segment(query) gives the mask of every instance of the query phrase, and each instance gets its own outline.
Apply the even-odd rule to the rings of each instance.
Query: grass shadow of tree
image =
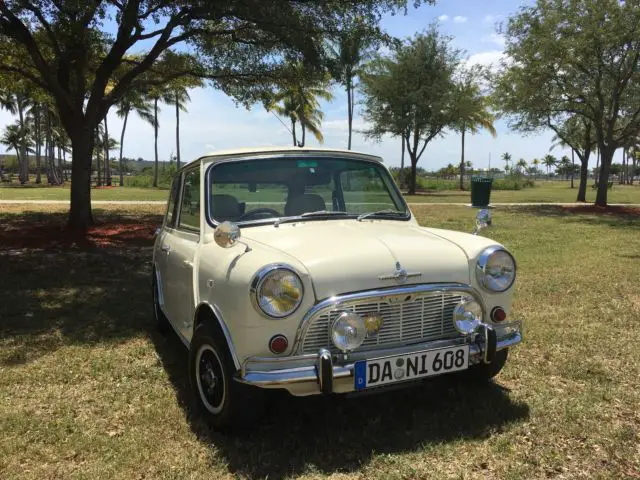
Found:
[[[589,204],[588,205],[570,206],[553,205],[507,206],[503,206],[499,207],[502,211],[515,214],[547,217],[562,218],[563,222],[574,223],[597,226],[606,225],[613,228],[622,229],[640,229],[640,208],[619,206],[602,208]]]
[[[496,383],[475,385],[466,383],[459,377],[434,379],[419,386],[379,394],[349,398],[342,396],[297,398],[276,390],[267,396],[266,412],[252,430],[224,434],[213,431],[195,410],[187,379],[188,352],[175,334],[152,336],[157,351],[192,429],[201,441],[214,447],[231,472],[250,479],[276,478],[308,472],[333,473],[355,471],[369,462],[374,454],[388,454],[426,449],[431,445],[458,440],[486,438],[511,423],[529,418],[529,407],[523,403],[513,401],[506,390]]]

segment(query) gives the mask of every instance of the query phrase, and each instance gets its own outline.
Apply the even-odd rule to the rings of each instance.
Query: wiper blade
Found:
[[[388,209],[381,210],[372,212],[367,212],[360,215],[357,218],[358,221],[361,221],[366,218],[376,216],[382,215],[389,216],[406,217],[406,212],[401,212],[396,210]]]
[[[347,212],[342,211],[338,211],[318,210],[320,211],[306,212],[298,216],[303,217],[321,216],[330,215],[340,215],[342,216],[347,215]]]

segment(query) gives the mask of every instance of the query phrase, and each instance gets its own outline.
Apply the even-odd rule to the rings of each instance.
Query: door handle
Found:
[[[171,251],[171,246],[166,244],[161,246],[161,250],[167,254]]]

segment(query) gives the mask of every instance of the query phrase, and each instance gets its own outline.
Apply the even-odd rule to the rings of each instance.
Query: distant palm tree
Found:
[[[550,168],[555,166],[557,164],[557,160],[553,155],[549,154],[548,154],[543,158],[542,163],[546,166],[547,170],[547,177],[549,177],[549,172]]]
[[[164,96],[164,103],[175,105],[176,125],[176,151],[177,169],[179,169],[181,164],[180,133],[180,111],[187,112],[187,104],[191,99],[187,89],[202,86],[202,82],[200,79],[182,78],[177,82],[169,86]]]
[[[534,177],[535,180],[537,177],[538,169],[540,164],[540,160],[537,158],[535,158],[532,162],[535,170]]]
[[[267,109],[291,120],[293,145],[303,147],[306,141],[306,130],[310,131],[321,144],[324,140],[319,127],[324,116],[320,108],[319,99],[332,100],[333,96],[328,89],[328,80],[324,77],[319,78],[311,76],[300,63],[292,65],[292,81],[282,89],[275,93]],[[296,123],[300,125],[302,131],[301,142],[297,140]]]
[[[509,162],[511,161],[512,157],[512,156],[510,153],[506,152],[504,153],[503,153],[501,157],[504,162],[505,160],[505,172],[508,173],[509,169]]]
[[[361,70],[363,63],[370,58],[375,42],[365,27],[360,22],[346,28],[338,34],[337,39],[327,45],[329,59],[327,63],[332,77],[339,83],[344,86],[347,94],[348,146],[350,151],[352,142],[352,127],[355,102],[354,95],[356,88],[355,81]]]
[[[494,126],[495,116],[490,112],[488,97],[482,95],[477,79],[477,70],[469,70],[457,84],[455,91],[455,116],[456,114],[455,128],[461,135],[460,189],[463,190],[463,183],[465,164],[465,135],[468,130],[472,134],[478,133],[480,129],[485,129],[495,138],[497,134]]]
[[[520,173],[526,170],[527,166],[527,163],[525,159],[524,158],[520,158],[522,159],[519,159],[516,165],[516,169],[518,173]]]
[[[117,104],[116,115],[124,119],[120,139],[119,160],[120,182],[120,186],[123,186],[123,167],[122,163],[124,138],[129,114],[132,112],[136,113],[141,119],[153,126],[155,121],[151,105],[143,93],[135,90],[129,90],[121,99]]]
[[[153,187],[158,187],[158,168],[159,164],[158,153],[158,132],[159,128],[158,117],[159,108],[158,106],[159,102],[166,93],[160,87],[156,87],[148,92],[148,98],[153,101],[153,121],[152,125],[154,129],[154,166]]]
[[[6,150],[7,152],[14,148],[16,153],[16,157],[19,162],[20,156],[19,150],[23,140],[21,130],[19,124],[12,124],[6,126],[4,131],[0,139],[0,143],[8,148]]]

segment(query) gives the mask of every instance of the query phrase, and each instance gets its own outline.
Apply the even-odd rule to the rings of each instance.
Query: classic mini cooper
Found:
[[[190,351],[189,374],[195,399],[215,427],[228,426],[255,410],[246,406],[267,389],[284,389],[297,396],[382,390],[433,376],[467,370],[461,378],[491,379],[504,367],[509,348],[521,342],[521,322],[508,320],[517,268],[513,257],[502,245],[481,236],[420,226],[379,157],[349,151],[305,148],[279,148],[226,151],[204,156],[183,167],[173,182],[162,228],[158,230],[153,254],[153,299],[155,316],[161,328],[172,327]],[[478,212],[474,233],[491,222],[488,211]]]

